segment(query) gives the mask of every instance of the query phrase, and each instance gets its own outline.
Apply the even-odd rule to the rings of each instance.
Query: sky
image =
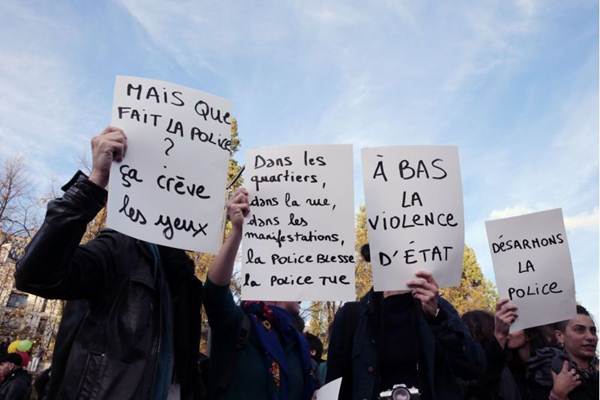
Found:
[[[364,203],[359,152],[362,147],[407,144],[451,144],[459,147],[465,206],[465,242],[474,249],[486,277],[495,281],[484,225],[485,220],[562,207],[576,280],[577,299],[598,317],[599,224],[598,201],[598,1],[588,0],[495,0],[442,2],[428,1],[262,1],[258,2],[130,0],[85,2],[67,1],[43,2],[3,0],[0,7],[0,162],[19,154],[25,157],[30,175],[41,194],[67,180],[89,154],[89,140],[110,122],[115,75],[131,75],[164,80],[206,91],[230,100],[238,122],[242,147],[236,156],[242,163],[246,149],[277,144],[320,143],[354,143],[355,207]]]

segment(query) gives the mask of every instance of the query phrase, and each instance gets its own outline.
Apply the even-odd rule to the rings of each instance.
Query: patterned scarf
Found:
[[[262,302],[243,302],[242,307],[250,319],[264,354],[265,363],[275,389],[271,400],[287,400],[289,396],[289,372],[284,349],[291,343],[296,343],[299,349],[304,381],[303,396],[304,400],[310,400],[316,387],[316,380],[312,371],[308,344],[303,334],[295,328],[292,315],[281,307],[267,305]]]
[[[571,369],[575,369],[580,376],[583,383],[589,382],[595,384],[598,380],[598,368],[597,370],[598,360],[594,357],[588,369],[580,369],[575,362],[571,360],[567,353],[562,348],[549,347],[536,350],[536,355],[528,361],[528,372],[536,382],[542,386],[552,386],[553,382],[551,370],[554,366],[557,369],[562,368],[563,362],[568,361]]]

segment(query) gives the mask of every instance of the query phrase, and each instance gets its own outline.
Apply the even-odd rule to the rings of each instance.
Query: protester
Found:
[[[572,319],[555,324],[556,331],[556,337],[561,348],[548,347],[538,350],[535,357],[530,360],[528,371],[531,381],[531,391],[532,399],[571,400],[578,400],[599,399],[599,383],[598,360],[596,353],[598,339],[595,324],[589,313],[583,306],[577,305],[577,315]]]
[[[245,189],[238,189],[227,207],[227,213],[232,225],[232,230],[210,268],[205,288],[204,303],[212,333],[211,346],[211,361],[209,385],[209,398],[214,399],[264,399],[311,400],[317,382],[312,374],[308,345],[304,336],[296,327],[294,315],[299,313],[299,302],[243,302],[241,306],[236,305],[229,287],[236,255],[242,236],[244,217],[249,213],[248,194]]]
[[[486,311],[480,310],[474,310],[463,314],[462,319],[465,324],[468,328],[474,340],[481,344],[485,354],[487,367],[485,373],[480,379],[472,380],[459,380],[463,389],[465,400],[520,400],[521,396],[516,387],[514,380],[507,369],[503,351],[494,335],[495,322],[494,321],[494,315]],[[506,392],[501,395],[500,390]]]
[[[430,273],[420,272],[408,284],[411,292],[376,292],[372,290],[358,302],[346,303],[336,315],[329,345],[328,358],[327,382],[343,376],[339,399],[377,399],[380,392],[392,389],[397,383],[418,388],[422,400],[450,400],[463,398],[455,378],[474,379],[480,376],[485,367],[485,360],[481,346],[473,341],[467,329],[452,306],[439,295],[437,284]],[[360,249],[365,261],[370,262],[369,248],[367,244]]]
[[[4,356],[0,361],[0,377],[2,377],[2,381],[0,385],[0,400],[25,400],[29,399],[31,388],[31,377],[29,373],[22,368],[22,357],[15,353],[11,353]]]
[[[313,368],[314,374],[317,378],[320,386],[324,384],[326,379],[326,362],[322,359],[323,351],[323,343],[319,337],[308,332],[306,332],[305,335],[309,347],[309,351],[313,362]]]
[[[15,275],[17,288],[42,297],[68,300],[57,336],[47,398],[64,400],[85,398],[104,399],[166,399],[170,392],[170,398],[193,399],[198,397],[197,357],[199,345],[202,283],[194,276],[194,264],[183,251],[147,243],[111,230],[104,230],[94,239],[84,245],[79,244],[88,224],[105,204],[107,196],[106,188],[112,162],[121,162],[126,155],[127,139],[123,131],[109,126],[92,140],[93,169],[89,178],[79,171],[64,188],[64,196],[50,202],[44,222],[18,263]]]

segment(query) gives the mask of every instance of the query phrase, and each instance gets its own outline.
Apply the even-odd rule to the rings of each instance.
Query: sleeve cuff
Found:
[[[83,205],[85,209],[89,211],[92,217],[96,215],[98,211],[106,205],[107,197],[108,192],[103,188],[90,181],[87,176],[80,170],[61,188],[65,193],[65,197],[69,198],[78,203]]]

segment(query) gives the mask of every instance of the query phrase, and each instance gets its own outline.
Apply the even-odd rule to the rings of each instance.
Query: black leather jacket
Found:
[[[0,386],[0,399],[13,400],[25,400],[29,399],[31,390],[31,376],[23,368],[18,368],[9,374],[5,379]]]
[[[47,399],[150,399],[157,365],[161,330],[161,288],[171,295],[174,341],[175,376],[181,387],[182,399],[197,399],[199,395],[197,368],[201,318],[200,314],[202,285],[194,275],[194,265],[182,250],[159,247],[162,268],[159,272],[154,266],[154,258],[143,242],[111,230],[105,230],[85,245],[79,245],[87,225],[104,205],[107,191],[90,182],[80,171],[64,188],[64,196],[49,203],[45,221],[18,263],[15,275],[17,288],[42,297],[67,300],[54,349],[51,379]]]

